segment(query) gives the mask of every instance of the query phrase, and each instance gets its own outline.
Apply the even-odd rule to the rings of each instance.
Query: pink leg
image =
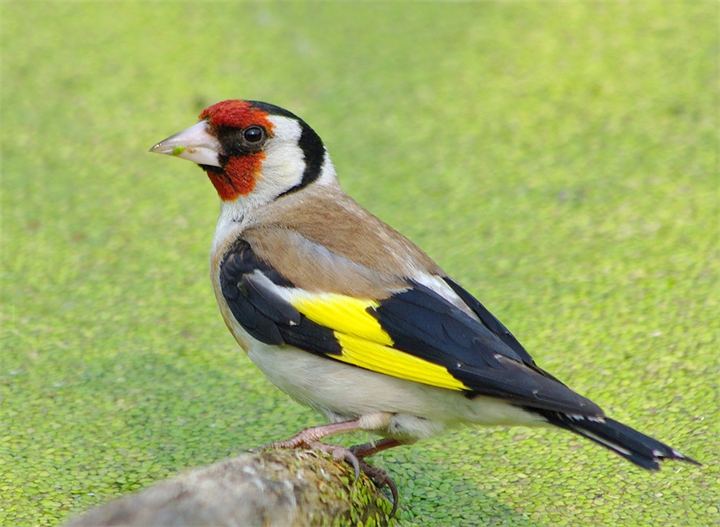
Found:
[[[307,428],[302,430],[287,440],[271,443],[272,448],[292,449],[300,447],[317,450],[330,454],[337,461],[344,460],[353,467],[356,481],[360,474],[360,465],[357,456],[350,450],[340,445],[327,444],[320,442],[322,438],[336,434],[357,431],[361,429],[359,425],[360,419],[341,422]]]
[[[358,459],[363,459],[371,456],[377,453],[403,444],[398,440],[391,438],[385,438],[374,442],[369,442],[364,444],[351,447],[351,451],[355,454]]]
[[[302,446],[311,448],[311,444],[316,442],[326,437],[337,434],[357,431],[361,430],[360,425],[360,419],[345,421],[307,428],[302,430],[287,440],[272,443],[270,447],[277,448],[296,448]]]

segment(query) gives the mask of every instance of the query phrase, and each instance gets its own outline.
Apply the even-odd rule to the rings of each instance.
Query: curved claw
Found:
[[[352,466],[354,470],[354,480],[357,481],[360,476],[361,467],[360,466],[360,462],[351,450],[339,445],[323,443],[318,441],[316,442],[308,443],[308,447],[312,449],[321,451],[331,455],[335,461],[339,461],[343,460]]]
[[[355,446],[350,448],[334,444],[322,443],[319,439],[331,434],[342,432],[347,428],[351,431],[353,427],[357,428],[357,420],[354,420],[305,429],[289,439],[270,444],[269,448],[282,449],[306,448],[312,450],[317,450],[329,454],[337,461],[343,460],[352,466],[354,470],[355,481],[359,479],[361,471],[367,475],[379,489],[387,485],[393,497],[393,507],[390,517],[394,516],[398,508],[399,502],[399,493],[396,485],[384,470],[373,466],[363,460],[376,453],[401,444],[397,439],[385,438],[378,441]]]
[[[390,514],[390,517],[393,517],[397,511],[399,504],[399,493],[396,485],[393,480],[389,477],[387,477],[385,483],[389,488],[391,492],[393,500],[393,507]]]
[[[274,442],[269,445],[270,448],[279,449],[286,449],[303,448],[320,451],[330,455],[337,461],[344,461],[353,467],[355,482],[359,478],[361,469],[359,459],[351,450],[340,445],[325,443],[314,440],[308,440],[299,434],[285,441]]]
[[[387,486],[390,490],[393,500],[393,508],[390,514],[391,518],[396,513],[399,503],[399,493],[396,485],[392,479],[387,474],[385,470],[373,466],[364,461],[361,461],[361,470],[372,480],[376,487],[380,488]]]

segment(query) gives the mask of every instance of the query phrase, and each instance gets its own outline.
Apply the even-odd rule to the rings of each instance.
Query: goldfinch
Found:
[[[601,408],[540,368],[511,332],[477,300],[450,277],[416,245],[364,209],[341,189],[331,160],[321,138],[301,118],[277,106],[257,101],[228,100],[212,105],[200,114],[198,123],[156,144],[150,151],[193,161],[205,171],[221,199],[221,210],[211,249],[211,278],[222,316],[234,338],[268,379],[295,400],[322,413],[331,423],[308,428],[277,446],[325,448],[337,455],[338,450],[318,441],[328,435],[363,430],[384,438],[341,454],[354,462],[384,449],[424,439],[461,425],[555,426],[578,434],[646,469],[658,469],[660,459],[678,459],[698,464],[673,448],[605,416]]]

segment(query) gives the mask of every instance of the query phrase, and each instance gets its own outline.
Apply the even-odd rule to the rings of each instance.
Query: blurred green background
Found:
[[[222,323],[210,286],[206,262],[218,207],[215,191],[196,166],[145,153],[155,142],[194,123],[203,107],[226,98],[260,99],[288,108],[308,121],[326,141],[345,189],[376,214],[413,239],[508,325],[542,366],[622,420],[706,463],[700,468],[676,462],[650,474],[569,433],[521,428],[465,430],[381,455],[375,461],[393,475],[402,495],[401,526],[487,525],[720,525],[718,306],[718,3],[223,3],[62,3],[2,2],[2,351],[0,360],[0,526],[58,525],[69,516],[177,473],[285,437],[321,419],[274,389],[241,353]]]

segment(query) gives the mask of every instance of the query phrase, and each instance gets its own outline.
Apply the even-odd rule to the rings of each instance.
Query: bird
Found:
[[[266,377],[292,399],[321,413],[329,422],[303,429],[289,439],[272,444],[277,447],[320,449],[357,466],[370,470],[364,459],[382,450],[422,440],[465,425],[554,427],[570,431],[606,448],[642,468],[657,471],[661,460],[680,460],[700,465],[675,449],[609,417],[597,405],[539,367],[520,342],[492,313],[410,240],[366,210],[341,189],[330,155],[319,135],[300,117],[271,103],[247,100],[225,100],[203,109],[196,124],[156,144],[149,151],[193,161],[206,173],[221,199],[221,209],[211,248],[210,263],[212,284],[223,319],[237,342]],[[334,434],[364,431],[380,438],[349,449],[321,441]],[[382,471],[370,472],[376,481],[391,483]]]

